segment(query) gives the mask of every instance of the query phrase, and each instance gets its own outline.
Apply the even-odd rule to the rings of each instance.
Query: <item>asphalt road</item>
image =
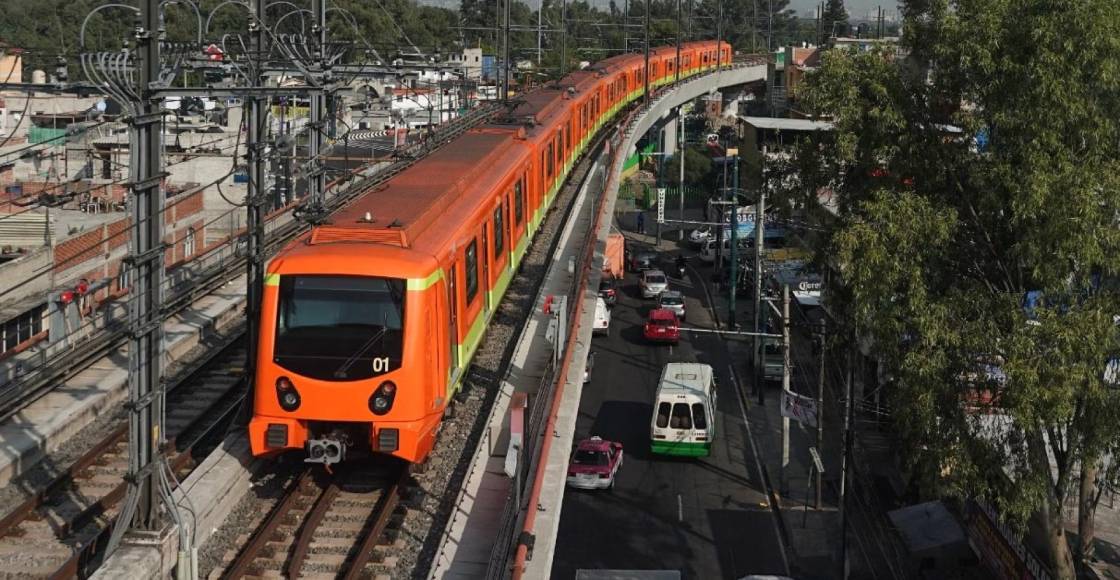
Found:
[[[726,348],[716,334],[683,333],[679,346],[646,344],[642,336],[642,325],[653,301],[641,299],[635,274],[628,274],[620,285],[621,296],[613,311],[609,336],[593,338],[592,348],[597,356],[591,382],[584,388],[576,428],[576,440],[594,435],[624,443],[625,457],[613,491],[566,490],[551,578],[572,579],[577,569],[678,569],[685,579],[740,578],[749,574],[785,574],[775,519],[768,505],[745,422],[745,412],[732,380]],[[650,456],[649,429],[653,398],[663,364],[678,361],[698,361],[714,366],[719,382],[718,417],[720,432],[710,457],[698,459],[680,459]],[[688,281],[671,279],[670,288],[685,292],[689,326],[714,327],[695,270]]]

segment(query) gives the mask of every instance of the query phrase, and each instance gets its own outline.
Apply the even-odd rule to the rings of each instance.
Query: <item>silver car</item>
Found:
[[[684,321],[686,317],[686,308],[684,299],[682,293],[678,291],[674,291],[666,290],[658,295],[658,308],[668,309],[675,313],[677,317],[680,321]]]
[[[643,298],[652,298],[657,296],[666,290],[668,286],[668,280],[665,274],[660,270],[647,270],[642,273],[640,285]]]

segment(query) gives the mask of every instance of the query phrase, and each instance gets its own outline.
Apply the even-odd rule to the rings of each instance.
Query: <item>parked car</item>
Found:
[[[580,489],[613,489],[616,476],[623,462],[624,453],[622,443],[607,441],[595,436],[579,442],[570,460],[566,481],[568,486]]]
[[[630,254],[628,262],[629,269],[634,272],[642,272],[647,270],[657,268],[658,254],[652,251],[638,251]]]
[[[784,357],[781,344],[777,339],[771,338],[764,338],[761,346],[763,366],[763,379],[766,381],[778,381],[782,380],[784,372]],[[772,329],[767,328],[767,332],[772,332]]]
[[[680,334],[679,321],[675,313],[671,310],[664,308],[659,308],[651,311],[644,326],[643,333],[644,337],[650,341],[675,343],[679,342]]]
[[[679,320],[683,322],[686,318],[686,306],[682,292],[667,290],[658,295],[657,300],[657,307],[673,311],[677,316]]]
[[[657,296],[668,288],[668,280],[665,274],[660,270],[651,269],[643,271],[640,283],[643,298],[653,298]]]
[[[611,313],[602,297],[597,297],[595,311],[593,326],[593,334],[608,334],[611,317]]]
[[[609,306],[613,306],[617,301],[618,294],[617,289],[617,282],[613,277],[604,275],[600,282],[598,294],[606,303]]]

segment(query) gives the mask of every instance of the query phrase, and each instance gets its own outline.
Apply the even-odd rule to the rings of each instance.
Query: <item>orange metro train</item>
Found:
[[[441,419],[483,336],[488,323],[566,176],[598,131],[627,104],[643,96],[644,58],[639,54],[614,56],[537,90],[518,96],[515,108],[502,118],[468,131],[398,175],[364,193],[322,225],[288,244],[267,266],[262,306],[250,435],[252,453],[257,456],[306,449],[309,462],[336,463],[357,448],[421,463],[432,449]],[[683,78],[717,67],[716,41],[700,41],[682,45],[679,74]],[[651,51],[650,88],[673,82],[678,74],[675,46]],[[731,46],[722,42],[718,63],[730,64]]]

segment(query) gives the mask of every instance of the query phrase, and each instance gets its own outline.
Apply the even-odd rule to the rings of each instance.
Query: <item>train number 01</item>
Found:
[[[390,368],[390,361],[389,357],[374,357],[372,360],[372,371],[375,373],[382,373],[387,372]]]

